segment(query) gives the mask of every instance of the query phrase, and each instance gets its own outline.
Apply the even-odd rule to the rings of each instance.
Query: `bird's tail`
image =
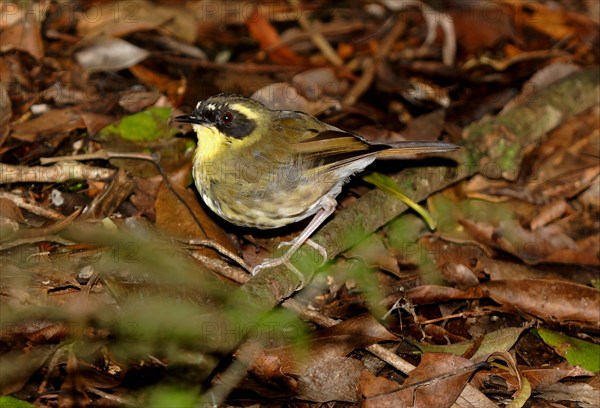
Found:
[[[425,154],[440,153],[444,153],[458,150],[462,148],[457,145],[440,141],[403,141],[387,145],[391,148],[381,150],[377,152],[376,157],[379,159],[383,158],[396,159],[409,158]]]

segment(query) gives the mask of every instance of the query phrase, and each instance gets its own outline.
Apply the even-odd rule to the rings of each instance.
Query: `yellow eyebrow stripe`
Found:
[[[249,119],[259,122],[260,121],[260,117],[258,116],[256,112],[240,104],[235,104],[235,103],[230,105],[231,109],[235,111],[237,111],[243,114]]]

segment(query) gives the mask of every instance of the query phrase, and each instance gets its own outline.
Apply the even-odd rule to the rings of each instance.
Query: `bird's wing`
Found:
[[[304,163],[311,163],[315,166],[314,170],[319,172],[339,168],[383,150],[391,148],[386,145],[371,144],[361,137],[353,133],[345,131],[317,120],[313,117],[301,112],[287,112],[282,113],[280,123],[282,128],[282,132],[286,134],[291,147]]]
[[[289,144],[303,163],[310,163],[310,171],[320,173],[347,168],[353,172],[362,169],[376,158],[407,159],[414,158],[421,154],[440,153],[447,152],[459,149],[459,147],[449,143],[437,141],[404,141],[386,144],[371,143],[358,135],[324,123],[307,114],[300,112],[281,111],[280,121],[282,128],[282,133],[287,135]]]

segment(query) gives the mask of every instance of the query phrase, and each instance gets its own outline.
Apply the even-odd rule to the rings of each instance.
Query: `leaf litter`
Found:
[[[0,402],[42,406],[106,406],[168,404],[195,406],[208,401],[231,405],[384,406],[598,406],[600,296],[596,286],[600,262],[598,102],[560,111],[569,98],[547,101],[545,91],[598,66],[598,25],[592,2],[493,0],[484,6],[451,2],[367,2],[353,5],[290,1],[265,3],[180,1],[0,2],[0,321]],[[222,91],[254,96],[274,108],[306,111],[327,122],[365,135],[370,140],[446,140],[464,145],[466,166],[454,164],[458,179],[438,192],[428,191],[422,203],[438,225],[433,231],[412,211],[400,215],[325,267],[304,290],[287,299],[277,292],[279,305],[256,315],[256,306],[266,301],[259,290],[251,298],[238,288],[253,283],[243,271],[302,228],[295,225],[273,233],[235,228],[214,216],[189,184],[193,143],[187,128],[173,127],[169,118],[190,111],[200,99]],[[372,188],[357,176],[339,198],[341,213],[370,194]],[[400,181],[432,177],[421,164],[453,167],[452,160],[403,163]],[[486,128],[490,120],[520,109],[527,122]],[[397,162],[377,163],[376,172],[397,174]],[[548,104],[548,116],[527,117],[536,104]],[[597,95],[597,80],[581,93]],[[530,136],[520,137],[519,129],[531,129]],[[364,216],[377,217],[377,207]]]

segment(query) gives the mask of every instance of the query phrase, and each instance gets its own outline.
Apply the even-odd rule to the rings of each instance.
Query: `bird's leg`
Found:
[[[288,243],[284,243],[283,245],[291,245],[287,252],[281,257],[273,259],[268,259],[256,266],[251,271],[252,275],[256,275],[260,270],[275,267],[284,264],[288,264],[291,258],[298,249],[305,243],[318,250],[326,261],[327,259],[327,253],[325,249],[311,240],[309,240],[310,237],[319,227],[334,211],[337,203],[334,198],[328,197],[322,201],[320,209],[300,235]],[[294,268],[291,268],[294,272],[298,274],[303,278],[302,274]]]
[[[304,243],[309,246],[318,251],[324,259],[323,263],[324,262],[328,259],[328,255],[326,249],[321,245],[312,240],[313,239],[307,238]],[[289,241],[278,243],[277,249],[280,249],[286,246],[293,246],[297,241],[300,237],[301,236],[299,236]]]
[[[328,257],[327,250],[321,245],[309,238],[310,239],[306,239],[305,244],[309,246],[318,251],[323,258],[323,263],[327,261]],[[289,244],[293,244],[295,240],[292,240]],[[288,243],[281,243],[284,244],[280,246],[284,246],[288,244]]]

